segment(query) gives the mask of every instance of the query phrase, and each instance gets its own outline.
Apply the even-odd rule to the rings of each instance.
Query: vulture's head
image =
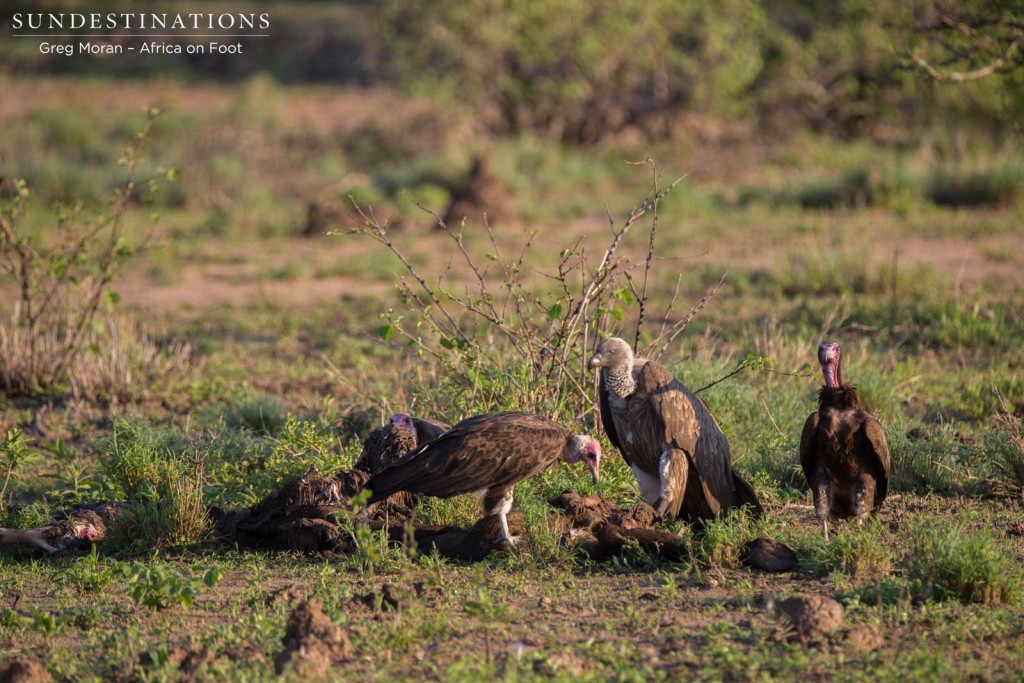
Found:
[[[840,386],[841,382],[841,372],[840,368],[841,352],[841,347],[837,342],[831,341],[825,341],[820,344],[818,351],[818,357],[822,370],[826,387],[833,388]]]
[[[589,364],[591,368],[607,368],[613,370],[621,368],[631,369],[633,362],[633,353],[629,344],[620,338],[613,337],[602,340],[597,346]]]
[[[598,484],[601,454],[600,444],[597,440],[587,435],[575,435],[570,438],[562,455],[562,459],[568,464],[573,464],[582,461],[588,466],[592,473],[594,484]]]
[[[393,424],[401,428],[415,431],[414,423],[411,417],[408,413],[398,413],[391,416],[390,421]]]

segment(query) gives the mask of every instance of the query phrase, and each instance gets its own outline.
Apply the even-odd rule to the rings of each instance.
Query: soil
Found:
[[[0,683],[47,683],[54,680],[46,668],[38,661],[26,655],[16,655],[0,666]]]
[[[299,680],[321,680],[327,677],[332,668],[352,657],[352,646],[347,633],[324,614],[322,599],[314,597],[300,604],[288,618],[283,643],[284,647],[273,660],[277,674],[293,673]]]

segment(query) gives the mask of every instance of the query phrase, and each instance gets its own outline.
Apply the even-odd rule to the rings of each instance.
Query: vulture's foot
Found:
[[[501,529],[501,534],[498,540],[499,543],[506,543],[511,546],[516,545],[521,539],[517,536],[512,536],[510,533],[506,515],[506,513],[499,513],[499,518]]]
[[[653,507],[658,521],[664,521],[668,511],[671,506],[671,500],[661,496],[655,503]]]
[[[823,538],[826,543],[829,541],[829,535],[827,522],[827,518],[822,517],[820,520]]]

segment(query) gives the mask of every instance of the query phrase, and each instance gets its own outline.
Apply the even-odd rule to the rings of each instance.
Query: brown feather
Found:
[[[394,464],[400,457],[413,450],[419,445],[416,433],[409,429],[400,427],[392,423],[388,423],[372,431],[364,442],[362,453],[352,468],[374,475]]]
[[[416,432],[417,440],[420,445],[424,444],[437,438],[442,434],[450,429],[451,425],[441,421],[414,417],[412,419]]]
[[[670,449],[684,456],[686,467],[682,461],[670,467],[670,475],[688,469],[687,475],[671,477],[674,494],[675,514],[691,520],[714,518],[744,503],[752,505],[758,513],[763,511],[752,489],[732,471],[729,444],[706,404],[673,377],[666,367],[649,361],[636,372],[637,387],[629,401],[629,421],[634,439],[633,455],[639,468],[648,474],[659,476],[661,454]],[[736,491],[736,479],[743,483],[743,491]]]
[[[366,485],[372,490],[371,503],[399,490],[445,498],[489,489],[489,496],[509,490],[516,483],[549,468],[559,459],[571,435],[555,422],[544,417],[527,413],[503,412],[475,416],[462,421],[433,441],[421,446],[372,478]]]
[[[854,387],[846,384],[835,387],[823,387],[818,391],[819,410],[808,417],[801,436],[800,457],[802,469],[814,495],[816,511],[819,517],[844,518],[861,518],[880,508],[887,494],[890,468],[890,457],[884,430],[876,418],[865,410]]]

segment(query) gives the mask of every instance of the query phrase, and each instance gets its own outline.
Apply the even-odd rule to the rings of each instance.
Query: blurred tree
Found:
[[[749,87],[762,69],[761,33],[767,28],[765,14],[756,0],[726,0],[713,4],[695,0],[436,0],[427,4],[384,0],[379,15],[384,48],[377,62],[387,75],[415,88],[475,107],[492,130],[502,133],[531,129],[571,142],[588,143],[632,125],[661,135],[680,111],[693,107],[735,114],[750,110]]]
[[[931,2],[918,18],[911,34],[917,38],[910,48],[907,62],[935,81],[963,82],[975,80],[996,74],[1006,74],[1024,68],[1024,0],[972,0],[964,2]]]

